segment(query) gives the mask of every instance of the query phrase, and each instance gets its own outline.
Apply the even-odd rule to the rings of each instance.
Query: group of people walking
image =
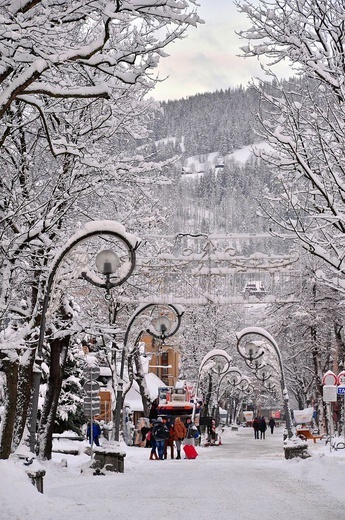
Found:
[[[267,429],[267,425],[266,421],[264,417],[258,418],[260,417],[255,417],[252,424],[254,431],[254,438],[257,439],[265,439],[265,434]],[[272,435],[274,430],[275,424],[273,417],[271,417],[268,424],[270,428]]]
[[[189,416],[184,424],[180,417],[176,417],[173,423],[171,422],[170,418],[157,417],[156,419],[151,419],[150,427],[146,433],[142,430],[142,434],[145,434],[146,446],[151,448],[150,455],[150,460],[158,459],[161,460],[167,459],[168,454],[168,450],[170,447],[170,455],[171,459],[174,459],[174,448],[176,447],[177,454],[175,458],[177,459],[181,459],[181,451],[182,445],[195,445],[195,437],[199,436],[199,431]]]

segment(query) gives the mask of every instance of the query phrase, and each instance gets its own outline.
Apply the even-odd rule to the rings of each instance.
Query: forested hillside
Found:
[[[158,160],[166,160],[174,156],[179,157],[165,173],[170,183],[157,186],[158,199],[170,210],[165,229],[170,232],[185,231],[193,232],[197,231],[208,232],[222,231],[229,232],[252,232],[267,229],[266,222],[258,220],[256,213],[259,207],[257,201],[269,180],[268,175],[260,162],[248,151],[248,147],[258,141],[254,129],[254,115],[259,107],[255,89],[239,87],[210,93],[201,94],[183,99],[162,103],[162,109],[153,120],[151,128],[152,133],[150,143],[139,142],[142,153]],[[247,146],[247,158],[235,155]]]
[[[255,91],[250,88],[239,87],[235,89],[222,90],[211,93],[200,94],[176,101],[169,101],[162,104],[162,114],[155,118],[153,126],[153,136],[156,141],[165,137],[175,137],[178,143],[183,142],[182,152],[184,151],[190,155],[205,154],[217,152],[223,156],[234,151],[234,150],[253,143],[255,136],[253,129],[254,118],[252,112],[257,108],[257,97]]]

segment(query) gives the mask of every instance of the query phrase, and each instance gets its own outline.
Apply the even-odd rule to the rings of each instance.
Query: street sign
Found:
[[[333,385],[324,385],[323,388],[323,400],[326,402],[333,402],[337,401],[337,386]]]
[[[330,370],[324,374],[322,381],[323,385],[331,386],[332,385],[336,385],[338,380],[337,376],[331,371]]]
[[[341,371],[338,375],[338,385],[342,386],[343,384],[345,387],[345,371]]]
[[[338,390],[337,391],[338,395],[344,395],[345,397],[345,386],[338,386]]]
[[[94,366],[89,366],[85,367],[83,372],[85,379],[90,380],[95,380],[99,377],[100,373],[100,367],[93,365]]]
[[[84,413],[90,417],[92,416],[99,415],[101,410],[100,409],[100,397],[84,397],[83,407],[84,409]]]
[[[97,381],[91,380],[90,381],[86,381],[83,386],[85,392],[89,395],[91,394],[92,395],[94,394],[98,395],[100,387],[100,385]]]
[[[100,405],[100,397],[98,396],[86,396],[83,401],[85,405],[86,404],[91,405],[91,404]]]
[[[92,407],[92,408],[88,406],[84,405],[84,414],[90,417],[92,416],[92,417],[96,416],[100,414],[100,406],[96,407]]]
[[[97,391],[89,391],[84,393],[86,394],[84,398],[86,399],[88,398],[93,400],[98,398],[99,396],[99,392]]]

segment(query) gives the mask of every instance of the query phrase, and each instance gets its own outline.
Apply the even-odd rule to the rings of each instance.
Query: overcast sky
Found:
[[[248,28],[251,24],[247,17],[237,11],[232,0],[199,0],[200,6],[198,10],[199,16],[206,22],[196,29],[191,27],[186,38],[171,44],[165,49],[170,56],[162,59],[158,70],[160,78],[170,77],[157,86],[153,93],[153,97],[158,100],[177,99],[204,92],[211,92],[241,85],[246,86],[252,76],[263,76],[257,59],[245,59],[237,56],[241,53],[240,47],[245,45],[247,41],[240,39],[234,32]]]

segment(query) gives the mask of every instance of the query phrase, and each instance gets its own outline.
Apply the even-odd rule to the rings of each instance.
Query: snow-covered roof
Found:
[[[145,374],[145,378],[146,384],[152,400],[158,397],[158,388],[166,386],[166,385],[157,375],[152,372]]]
[[[134,381],[132,386],[126,395],[124,401],[124,406],[128,406],[132,411],[143,411],[143,405],[141,397],[139,390],[138,384]],[[146,385],[147,386],[151,401],[152,401],[158,397],[158,388],[166,386],[164,382],[154,373],[148,373],[144,375],[145,379]]]
[[[100,366],[100,376],[105,377],[110,377],[112,376],[110,368],[106,366]]]

